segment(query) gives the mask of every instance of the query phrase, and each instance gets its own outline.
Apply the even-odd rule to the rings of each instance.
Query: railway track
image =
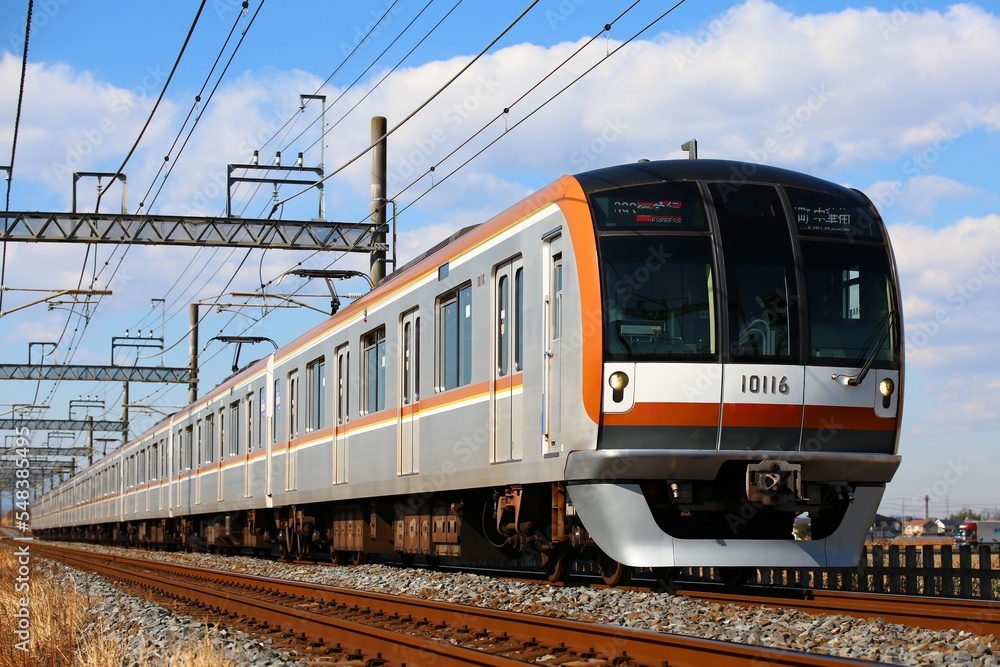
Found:
[[[278,638],[316,665],[471,665],[496,666],[523,663],[580,667],[698,666],[801,665],[815,666],[868,665],[872,662],[624,628],[343,589],[181,565],[173,563],[83,551],[34,543],[31,549],[39,555],[136,587],[178,600],[187,607],[197,605],[221,623],[239,621],[252,632]]]
[[[992,635],[1000,637],[1000,602],[871,593],[858,593],[812,589],[801,590],[752,587],[732,592],[710,590],[700,587],[678,589],[679,594],[724,604],[734,604],[751,607],[764,606],[795,608],[807,613],[820,615],[839,614],[862,618],[881,618],[887,622],[933,630],[957,630],[979,635]]]

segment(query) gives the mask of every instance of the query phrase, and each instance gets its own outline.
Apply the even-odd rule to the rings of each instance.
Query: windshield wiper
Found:
[[[843,377],[846,377],[846,384],[849,386],[857,386],[862,383],[870,370],[883,345],[891,332],[893,320],[896,316],[896,311],[890,311],[881,319],[884,323],[884,327],[880,336],[868,355],[859,373],[853,376],[846,376],[840,374],[833,374],[831,379],[838,380]],[[878,331],[877,326],[875,331]]]

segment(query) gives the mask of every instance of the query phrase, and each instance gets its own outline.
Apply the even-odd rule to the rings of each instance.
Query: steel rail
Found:
[[[1000,601],[988,601],[924,596],[836,591],[817,589],[782,589],[778,594],[774,589],[753,587],[752,591],[736,593],[690,589],[681,589],[678,593],[694,598],[744,606],[776,606],[784,608],[792,607],[811,614],[840,614],[863,618],[880,618],[887,622],[936,630],[956,630],[970,632],[977,635],[1000,635]]]
[[[367,610],[378,616],[416,617],[447,634],[447,627],[463,633],[480,628],[490,636],[577,653],[596,664],[657,666],[667,664],[673,667],[712,665],[748,667],[752,665],[825,667],[849,665],[870,667],[878,663],[777,648],[763,647],[512,612],[331,587],[309,583],[206,569],[172,563],[64,549],[35,544],[33,548],[69,564],[92,569],[90,561],[98,557],[107,561],[100,569],[115,578],[142,578],[143,584],[162,589],[168,585],[157,579],[164,574],[188,582],[179,585],[185,597],[244,616],[294,629],[320,639],[335,636],[344,643],[360,646],[361,641],[401,643],[403,635],[286,606],[254,600],[252,596],[233,591],[232,587],[258,594],[265,591],[295,599]],[[410,639],[396,651],[385,645],[375,649],[391,662],[478,665],[510,665],[518,661],[436,641]],[[160,574],[135,574],[130,568],[157,570]],[[335,633],[357,632],[351,640]],[[224,591],[207,590],[214,585],[229,587]]]

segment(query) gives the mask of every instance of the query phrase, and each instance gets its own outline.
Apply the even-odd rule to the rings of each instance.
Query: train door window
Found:
[[[337,403],[337,425],[344,425],[349,419],[349,398],[348,389],[349,367],[349,350],[346,344],[337,349],[337,377],[336,381]]]
[[[523,268],[517,268],[514,279],[514,371],[521,371],[523,368],[523,320],[524,298],[524,291]]]
[[[218,458],[220,462],[225,458],[226,444],[225,410],[221,407],[218,412],[219,432],[218,442],[219,452]]]
[[[254,450],[254,435],[255,433],[253,428],[254,424],[254,396],[252,392],[245,398],[245,436],[246,452],[249,453]]]
[[[278,416],[280,408],[281,384],[280,379],[275,379],[273,384],[272,409],[271,429],[272,433],[272,444],[276,444],[278,441],[278,427],[281,422],[279,421]]]
[[[499,280],[497,287],[496,305],[497,309],[496,318],[496,339],[497,349],[496,353],[497,367],[497,375],[504,378],[509,372],[509,337],[510,329],[508,319],[510,312],[509,306],[510,294],[510,282],[507,275],[503,275]]]
[[[363,362],[362,379],[362,397],[361,413],[366,414],[380,410],[385,407],[385,373],[386,369],[385,344],[385,330],[384,325],[362,337]]]
[[[159,460],[159,454],[158,443],[153,443],[151,450],[151,458],[150,462],[151,468],[151,472],[150,476],[151,480],[155,480],[159,478],[159,472],[158,468]]]
[[[716,207],[725,262],[728,298],[729,348],[731,361],[746,363],[765,361],[795,363],[798,356],[798,294],[788,219],[778,193],[774,187],[759,185],[734,186],[713,183],[710,187]]]
[[[259,418],[257,422],[257,447],[260,448],[265,446],[265,436],[264,427],[266,416],[266,406],[265,387],[262,386],[258,391],[259,403]]]
[[[186,469],[190,470],[195,467],[194,458],[193,425],[188,425],[185,430],[186,456],[185,461]]]
[[[240,454],[239,401],[230,404],[229,435],[229,456],[235,456]]]
[[[307,431],[314,431],[323,428],[324,423],[325,389],[325,357],[321,357],[307,364],[308,401],[306,407]]]
[[[563,314],[563,266],[561,254],[554,258],[552,268],[553,304],[553,313],[551,323],[551,340],[557,340],[561,338]]]
[[[439,392],[471,383],[472,366],[472,288],[470,283],[439,297],[437,307],[437,372],[436,385]]]
[[[208,414],[205,418],[205,436],[204,463],[210,463],[214,461],[215,437],[215,431],[214,414]]]
[[[298,371],[293,371],[288,374],[288,394],[287,398],[288,404],[288,438],[290,442],[298,437],[298,416],[297,412],[298,404]]]
[[[419,400],[419,347],[420,317],[412,311],[403,316],[402,351],[402,399],[404,405],[408,405]]]
[[[196,445],[196,449],[195,466],[198,467],[204,462],[204,450],[203,424],[200,418],[196,423],[195,435]]]

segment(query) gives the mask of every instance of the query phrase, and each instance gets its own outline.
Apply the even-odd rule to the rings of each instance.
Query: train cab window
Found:
[[[605,354],[608,361],[710,361],[716,356],[715,295],[711,245],[708,235],[632,234],[606,234],[599,237],[605,309]]]
[[[888,255],[882,246],[867,246],[857,243],[822,242],[803,239],[801,243],[809,313],[809,347],[810,363],[839,366],[862,366],[878,344],[879,349],[874,358],[876,367],[885,367],[896,360],[899,345],[895,337],[896,328],[890,317],[892,292]]]
[[[470,283],[439,297],[437,305],[437,372],[436,385],[439,392],[470,384],[472,375],[472,288]]]
[[[804,270],[808,313],[808,350],[810,363],[834,366],[861,366],[872,354],[874,367],[887,367],[898,360],[898,322],[893,321],[893,289],[889,255],[884,243],[876,210],[860,197],[847,197],[831,193],[785,187],[793,208],[799,233]]]
[[[361,410],[362,414],[366,414],[380,410],[385,407],[386,351],[385,330],[384,325],[362,337],[362,352],[363,350],[362,373]]]
[[[797,291],[790,231],[787,218],[777,190],[771,186],[751,185],[711,184],[710,188],[717,211],[725,264],[728,297],[729,339],[728,344],[730,360],[736,363],[772,362],[795,363],[798,357],[797,314]]]

